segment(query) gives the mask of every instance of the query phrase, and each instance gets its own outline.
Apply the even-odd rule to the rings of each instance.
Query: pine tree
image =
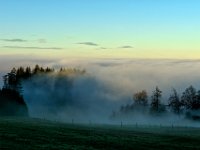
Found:
[[[174,113],[179,114],[180,114],[181,104],[181,102],[178,94],[176,90],[174,89],[173,88],[172,93],[169,98],[169,106]]]
[[[198,108],[196,102],[197,104],[198,99],[197,101],[197,94],[196,89],[192,86],[188,87],[183,93],[181,98],[181,102],[182,102],[186,109],[190,110],[194,110]]]
[[[156,113],[158,113],[159,112],[161,107],[161,102],[162,92],[157,86],[154,92],[153,90],[153,93],[151,97],[151,112]]]

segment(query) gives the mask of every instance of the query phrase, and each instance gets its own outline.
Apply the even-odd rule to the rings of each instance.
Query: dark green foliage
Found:
[[[165,110],[164,105],[161,105],[161,102],[162,92],[157,86],[154,92],[153,90],[153,92],[151,98],[151,108],[150,109],[151,113],[158,114],[161,112],[164,112]]]
[[[46,68],[41,67],[37,65],[32,69],[29,67],[23,68],[25,67],[14,68],[7,74],[3,77],[4,81],[4,85],[0,95],[1,105],[1,113],[0,115],[20,115],[20,113],[18,114],[16,113],[20,112],[19,109],[24,111],[25,116],[28,114],[26,105],[23,98],[23,90],[22,83],[34,77],[38,76],[44,80],[38,80],[36,87],[40,90],[44,90],[40,88],[45,88],[45,90],[43,91],[50,92],[50,97],[55,97],[55,100],[58,100],[58,104],[60,107],[70,100],[70,96],[69,92],[72,85],[72,80],[68,78],[67,77],[67,76],[80,75],[85,74],[85,70],[73,69],[63,69],[63,68],[56,72],[54,69],[48,67]],[[49,77],[46,75],[53,73],[54,73],[55,77],[55,86],[53,89],[49,89]],[[66,90],[66,93],[61,91]],[[51,91],[46,91],[46,89],[48,89]],[[57,108],[56,107],[52,105],[53,108]],[[56,109],[52,111],[56,112]],[[48,97],[45,98],[48,100]],[[66,84],[62,83],[65,82]],[[50,103],[52,102],[47,102]]]
[[[17,91],[10,89],[4,89],[0,90],[0,116],[28,116],[28,110],[23,98]]]
[[[197,92],[195,88],[192,86],[188,87],[183,93],[182,98],[181,96],[181,101],[185,107],[186,109],[191,110],[195,110],[200,109],[200,92]]]
[[[12,89],[17,91],[21,93],[22,92],[21,89],[22,89],[21,82],[30,78],[36,75],[47,74],[51,73],[55,73],[55,70],[52,68],[46,67],[48,68],[39,67],[41,66],[37,65],[32,69],[29,67],[23,68],[25,67],[14,68],[7,74],[3,77],[4,81],[4,88],[8,89]],[[61,68],[58,72],[56,72],[58,76],[64,74],[65,76],[67,75],[71,75],[76,74],[76,75],[80,74],[81,75],[87,73],[85,72],[87,71],[78,69],[72,68],[74,69],[70,68],[66,69],[65,68]]]
[[[27,79],[31,77],[31,71],[30,67],[27,67],[25,70],[23,67],[19,67],[18,69],[13,68],[8,74],[3,77],[4,81],[4,85],[2,90],[0,90],[0,116],[28,116],[28,110],[22,95],[23,95],[23,90],[21,81]]]
[[[20,90],[20,86],[19,79],[17,77],[17,70],[14,68],[13,68],[10,73],[9,73],[3,77],[4,79],[4,88],[6,89],[10,89],[15,90],[19,92]]]
[[[195,109],[200,109],[200,89],[198,92],[197,90],[196,96],[196,100],[194,106],[195,104]]]
[[[182,104],[180,100],[179,96],[176,90],[174,89],[173,88],[172,93],[170,96],[168,102],[169,100],[169,107],[171,108],[172,112],[174,112],[176,114],[180,114]]]

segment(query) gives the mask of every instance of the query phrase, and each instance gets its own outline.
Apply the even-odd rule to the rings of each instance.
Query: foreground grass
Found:
[[[200,129],[196,128],[181,128],[159,127],[144,127],[126,126],[122,127],[114,126],[92,125],[88,126],[84,125],[76,125],[64,124],[47,121],[36,119],[26,119],[0,118],[0,149],[33,149],[37,150],[44,149],[83,149],[87,150],[94,149],[107,149],[111,150],[122,149],[153,149],[151,150],[158,149],[166,150],[173,149],[200,149]]]

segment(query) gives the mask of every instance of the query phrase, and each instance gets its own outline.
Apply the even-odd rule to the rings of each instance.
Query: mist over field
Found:
[[[68,68],[77,68],[86,70],[86,74],[74,76],[63,75],[60,77],[56,76],[55,73],[43,76],[36,76],[27,81],[23,82],[23,92],[25,101],[28,107],[30,116],[68,122],[74,121],[75,122],[82,122],[109,123],[117,121],[110,120],[113,111],[118,111],[122,105],[131,104],[133,101],[133,94],[142,90],[146,90],[150,99],[152,92],[157,85],[163,92],[162,99],[162,103],[166,104],[172,89],[173,88],[177,89],[180,96],[188,86],[193,85],[195,88],[200,89],[200,72],[199,68],[200,64],[200,60],[155,60],[147,59],[149,60],[141,59],[116,59],[76,60],[64,60],[48,60],[38,61],[39,65],[57,68],[63,67]],[[136,122],[145,124],[154,123],[160,124],[161,122],[164,124],[169,124],[177,122],[180,126],[182,123],[177,116],[169,115],[164,119],[157,119],[149,117],[146,117],[138,113],[138,114],[131,117],[122,118],[116,122],[123,120],[127,123],[134,123]],[[16,63],[10,63],[8,67],[1,59],[0,67],[2,71],[7,72],[6,68],[11,68],[12,65],[17,67],[24,64],[25,61],[25,67],[29,63],[31,67],[35,65],[35,61],[30,61],[26,60]],[[183,125],[190,124],[190,121],[185,121]]]

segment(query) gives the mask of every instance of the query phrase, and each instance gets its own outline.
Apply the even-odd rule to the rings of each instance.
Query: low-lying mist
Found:
[[[77,122],[87,122],[91,121],[100,123],[103,122],[108,121],[109,117],[114,109],[119,107],[123,100],[128,100],[125,96],[118,94],[109,87],[105,85],[99,81],[95,77],[88,75],[77,75],[73,76],[65,75],[58,75],[53,73],[53,74],[46,75],[36,76],[29,80],[23,83],[24,91],[24,97],[29,108],[29,113],[34,117],[45,118],[54,120],[71,122],[73,120]]]
[[[155,118],[138,113],[126,117],[124,116],[116,120],[111,119],[112,112],[120,109],[120,106],[132,103],[133,94],[142,90],[146,90],[149,97],[157,85],[163,92],[162,99],[162,103],[166,105],[172,88],[176,89],[180,95],[188,86],[193,85],[195,88],[200,89],[200,60],[151,60],[137,59],[133,60],[129,59],[115,59],[111,60],[105,59],[101,59],[97,60],[89,60],[75,61],[59,60],[54,62],[43,64],[43,66],[48,66],[56,68],[61,67],[73,67],[85,69],[86,73],[83,75],[70,75],[65,74],[59,77],[55,72],[47,75],[38,75],[24,82],[23,83],[23,92],[24,98],[28,106],[30,116],[60,121],[68,122],[87,123],[91,122],[98,123],[120,123],[122,120],[125,124],[128,123],[133,124],[137,123],[146,124],[164,124],[168,125],[172,124],[183,125],[197,125],[198,123],[191,124],[191,121],[186,121],[184,118],[169,114],[165,117]]]

